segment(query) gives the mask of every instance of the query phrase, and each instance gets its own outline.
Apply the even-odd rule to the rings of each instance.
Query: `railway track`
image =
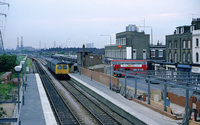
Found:
[[[75,85],[74,81],[69,80],[67,81],[60,81],[63,86],[80,102],[93,116],[93,118],[94,116],[96,120],[97,119],[100,124],[107,125],[120,125],[121,123],[113,117],[98,104],[94,101],[86,96],[83,92],[79,91],[74,85]]]
[[[40,66],[36,60],[35,62],[38,72],[39,73],[44,86],[47,94],[52,106],[58,122],[58,124],[65,125],[80,125],[81,123],[78,119],[74,114],[70,108],[59,93],[57,91],[51,81],[45,73]]]

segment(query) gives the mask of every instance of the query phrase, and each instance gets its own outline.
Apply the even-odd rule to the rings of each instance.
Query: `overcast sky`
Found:
[[[153,40],[156,44],[158,40],[163,43],[165,43],[165,35],[172,34],[177,26],[190,25],[193,18],[200,18],[200,0],[1,0],[9,3],[10,7],[9,9],[5,6],[0,5],[0,13],[7,13],[7,18],[1,15],[0,20],[2,20],[0,24],[3,36],[5,48],[16,48],[17,44],[17,38],[23,36],[24,40],[24,46],[32,46],[35,48],[39,48],[41,43],[41,48],[48,47],[54,47],[54,40],[56,43],[56,47],[80,47],[86,43],[94,43],[94,46],[98,48],[103,48],[105,44],[110,42],[108,37],[99,35],[103,34],[112,36],[112,43],[115,43],[116,32],[117,33],[125,31],[125,27],[130,24],[134,24],[138,26],[142,26],[144,25],[153,27]],[[144,33],[150,34],[150,28],[146,28]],[[142,27],[140,30],[144,30]]]

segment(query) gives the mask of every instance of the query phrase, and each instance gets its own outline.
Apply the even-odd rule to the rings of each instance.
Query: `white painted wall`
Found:
[[[132,47],[126,47],[126,59],[132,59]]]
[[[192,60],[194,64],[200,64],[200,30],[193,30],[192,35]],[[197,63],[196,60],[196,53],[199,53],[199,60]],[[196,39],[198,39],[199,43],[198,47],[197,45],[196,47]]]

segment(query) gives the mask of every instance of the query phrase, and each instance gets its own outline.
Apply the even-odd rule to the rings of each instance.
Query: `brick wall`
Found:
[[[186,102],[186,98],[182,96],[179,96],[173,93],[167,92],[168,97],[170,100],[170,102],[174,103],[181,106],[185,107]],[[193,103],[194,102],[193,98],[189,98],[189,107],[192,108],[193,108],[192,102]]]
[[[92,71],[92,78],[93,80],[101,83],[107,86],[109,86],[110,78],[110,76],[106,74],[100,72]],[[91,78],[91,70],[86,69],[82,67],[81,68],[81,74],[89,78]],[[114,82],[114,84],[119,85],[119,79],[115,77],[111,76],[111,86]]]
[[[196,101],[196,108],[200,116],[200,102]]]

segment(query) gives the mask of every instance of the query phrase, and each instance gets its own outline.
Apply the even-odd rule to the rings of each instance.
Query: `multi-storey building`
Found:
[[[195,44],[197,43],[198,45],[198,42],[195,43],[195,41],[198,41],[196,37],[199,31],[196,31],[200,29],[200,18],[196,18],[198,19],[193,19],[191,25],[187,26],[182,26],[176,27],[174,34],[170,35],[166,35],[166,62],[175,63],[178,69],[180,68],[182,70],[183,68],[183,71],[190,71],[191,69],[192,64],[193,66],[195,56],[199,54],[195,51],[197,47],[195,49]],[[194,35],[195,33],[196,35]],[[198,49],[197,51],[199,51]],[[198,60],[198,57],[197,58]]]
[[[193,57],[192,72],[200,73],[200,30],[194,30],[192,33],[192,38],[193,36],[192,40],[193,44],[192,42],[193,45],[192,50],[193,56],[191,57]]]
[[[193,52],[193,63],[196,64],[200,64],[200,30],[194,30],[192,33],[193,38],[192,42],[193,40],[193,48],[192,46]]]
[[[116,44],[109,45],[105,45],[105,58],[120,59],[128,59],[143,60],[149,59],[149,41],[150,39],[149,34],[145,34],[144,32],[139,32],[136,30],[132,31],[127,31],[119,33],[116,34]]]
[[[166,38],[166,53],[167,53],[166,57],[166,61],[169,62],[179,63],[186,64],[190,64],[192,61],[192,47],[191,49],[192,43],[192,34],[190,30],[190,26],[179,26],[181,27],[177,27],[176,30],[173,35],[167,35]]]
[[[161,44],[163,43],[157,43],[157,45],[150,45],[150,60],[153,61],[165,62],[166,52],[166,46],[164,45]]]

